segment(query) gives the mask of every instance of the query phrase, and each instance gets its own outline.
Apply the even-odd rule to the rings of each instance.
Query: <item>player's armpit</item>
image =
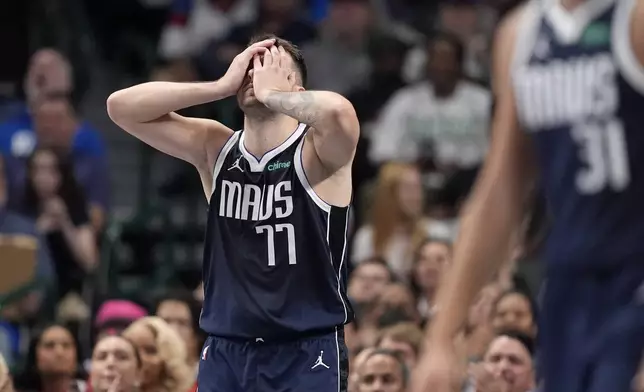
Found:
[[[359,136],[359,123],[354,108],[348,100],[336,93],[324,91],[281,92],[273,91],[264,99],[264,104],[269,108],[294,118],[301,122],[312,126],[313,130],[315,150],[321,162],[329,171],[333,172],[350,164],[354,156]]]

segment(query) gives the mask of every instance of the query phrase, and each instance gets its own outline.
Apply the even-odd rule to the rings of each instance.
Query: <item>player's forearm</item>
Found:
[[[476,189],[471,198],[471,203],[466,207],[461,219],[461,228],[455,248],[454,262],[437,296],[438,313],[427,334],[432,343],[451,342],[464,325],[472,303],[484,285],[490,281],[494,273],[498,271],[507,256],[512,233],[517,226],[521,215],[523,197],[518,190],[514,192],[506,187],[492,184],[484,189]]]
[[[319,125],[325,123],[339,122],[347,102],[345,98],[335,93],[326,91],[310,91],[292,92],[270,91],[262,102],[270,109],[282,113],[296,119],[302,123],[313,126]]]
[[[117,91],[110,95],[107,101],[107,107],[110,117],[116,122],[121,121],[141,123],[155,120],[169,113],[189,107],[222,99],[230,95],[231,89],[223,83],[219,82],[195,83],[148,82]]]

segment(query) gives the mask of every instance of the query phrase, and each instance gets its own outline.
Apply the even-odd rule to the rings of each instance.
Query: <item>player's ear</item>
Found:
[[[305,91],[305,88],[303,86],[299,85],[295,85],[294,88],[295,88],[295,92],[300,92]]]

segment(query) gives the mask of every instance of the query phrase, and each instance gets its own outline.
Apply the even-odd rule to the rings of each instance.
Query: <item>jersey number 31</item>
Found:
[[[293,224],[287,223],[271,225],[264,225],[256,226],[256,232],[259,234],[266,233],[267,240],[268,260],[268,266],[276,266],[276,261],[275,242],[276,232],[285,232],[287,241],[287,246],[289,265],[295,265],[297,262],[296,258],[295,235],[295,230]]]
[[[576,177],[576,185],[581,194],[595,194],[608,188],[618,192],[623,190],[630,184],[630,175],[628,155],[623,125],[619,120],[612,120],[604,124],[594,123],[586,123],[572,129],[572,136],[579,146],[579,157],[583,165]]]

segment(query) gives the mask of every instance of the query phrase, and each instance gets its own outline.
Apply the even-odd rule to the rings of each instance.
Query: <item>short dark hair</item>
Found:
[[[255,43],[270,39],[275,39],[275,46],[283,48],[292,58],[300,74],[302,85],[306,86],[308,74],[307,69],[302,52],[301,51],[298,46],[289,41],[279,37],[274,34],[264,33],[252,37],[248,45],[249,46]]]
[[[514,287],[504,291],[497,297],[492,306],[492,311],[489,316],[493,317],[500,302],[506,297],[512,295],[518,295],[524,297],[528,303],[532,316],[533,324],[537,321],[539,316],[538,314],[539,310],[538,306],[536,302],[529,293],[524,290]]]
[[[447,31],[441,30],[433,32],[430,36],[427,47],[429,50],[433,50],[434,45],[439,42],[444,42],[448,44],[453,48],[455,56],[457,62],[461,68],[464,66],[465,56],[465,48],[463,43],[461,39],[456,35]]]
[[[365,362],[374,356],[381,355],[389,357],[393,359],[399,367],[403,380],[403,386],[406,387],[409,381],[410,373],[409,375],[409,370],[401,357],[397,352],[390,350],[377,348],[371,353],[366,358]]]
[[[193,297],[191,292],[181,289],[174,289],[163,293],[156,297],[152,311],[156,314],[161,304],[167,301],[173,301],[185,304],[188,308],[191,314],[191,322],[193,330],[198,334],[200,330],[199,325],[199,321],[201,306],[195,298]]]
[[[514,330],[505,330],[498,332],[495,336],[495,338],[502,337],[506,337],[514,340],[520,343],[526,350],[533,359],[535,355],[535,339],[527,334],[520,331]],[[486,351],[490,350],[488,345],[488,347]]]

